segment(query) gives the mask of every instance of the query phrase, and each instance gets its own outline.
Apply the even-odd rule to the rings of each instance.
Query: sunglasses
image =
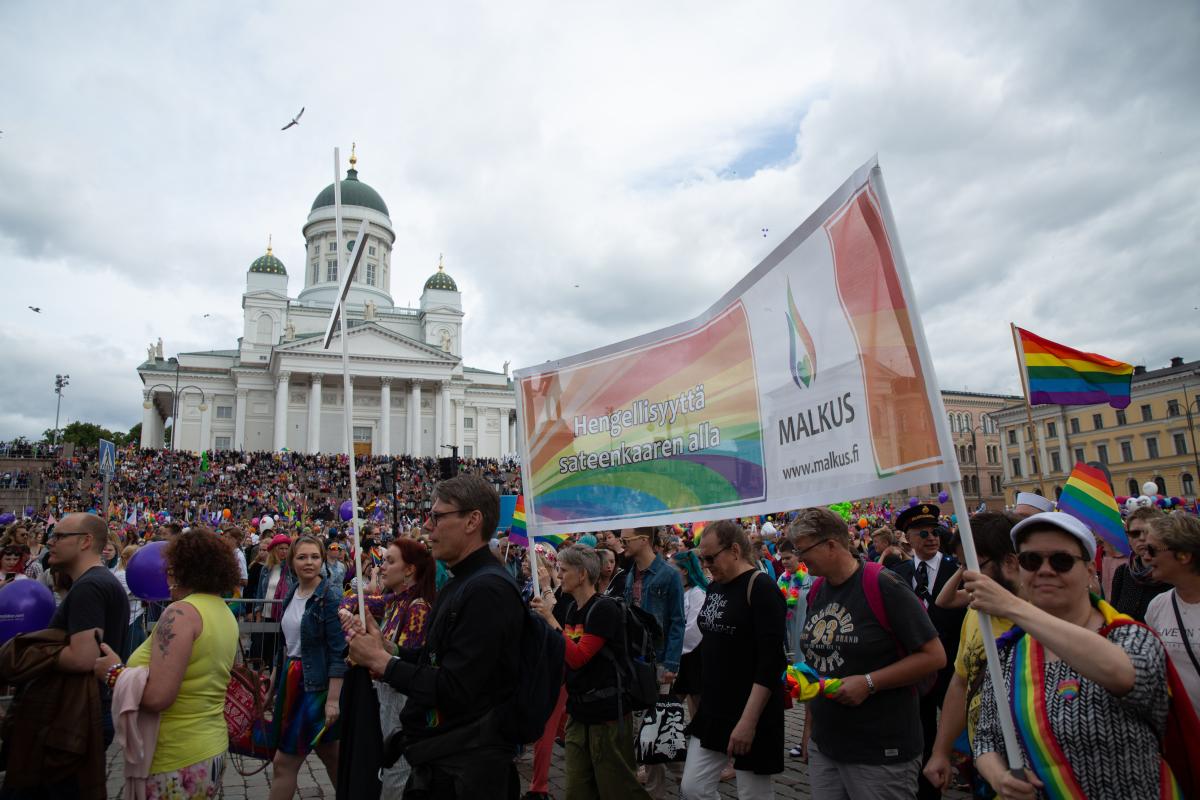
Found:
[[[730,549],[730,545],[722,548],[715,553],[710,555],[701,555],[700,559],[703,564],[711,566],[720,554]]]
[[[1172,552],[1172,548],[1158,548],[1151,544],[1145,544],[1145,553],[1152,559],[1161,553]]]
[[[1043,553],[1034,551],[1022,551],[1017,557],[1020,566],[1024,571],[1035,572],[1041,568],[1044,562],[1048,561],[1051,569],[1057,573],[1065,573],[1071,570],[1077,561],[1086,562],[1090,559],[1064,552]]]
[[[916,531],[912,531],[910,535],[914,535],[924,539],[931,537],[931,536],[938,537],[939,533],[935,530],[918,530]]]

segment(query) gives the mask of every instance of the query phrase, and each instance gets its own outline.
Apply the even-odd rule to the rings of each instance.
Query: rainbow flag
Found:
[[[697,522],[692,524],[693,542],[693,547],[699,547],[703,532],[707,524],[706,522]]]
[[[509,542],[524,547],[529,547],[529,538],[527,528],[523,494],[517,496],[512,523],[509,529]],[[550,543],[556,550],[561,548],[568,538],[566,534],[541,534],[534,537],[534,539]]]
[[[1075,465],[1058,500],[1058,506],[1060,510],[1073,516],[1086,524],[1094,533],[1122,555],[1129,555],[1131,550],[1125,531],[1120,512],[1104,472],[1081,462]]]
[[[1106,403],[1115,408],[1124,410],[1130,403],[1132,365],[1092,353],[1081,351],[1047,340],[1019,327],[1014,326],[1019,342],[1028,390],[1029,404],[1085,405],[1099,403]]]

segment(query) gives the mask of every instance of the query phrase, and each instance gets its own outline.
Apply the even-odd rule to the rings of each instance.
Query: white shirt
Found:
[[[1145,620],[1148,625],[1157,631],[1163,642],[1166,650],[1184,685],[1194,708],[1200,713],[1200,678],[1184,643],[1171,601],[1176,592],[1172,589],[1153,598],[1149,605]],[[1178,605],[1192,653],[1200,660],[1200,603],[1192,604],[1179,599]]]
[[[942,554],[939,550],[934,556],[924,562],[926,564],[928,572],[928,583],[927,588],[932,600],[933,596],[933,592],[939,567],[942,560]],[[918,575],[917,570],[922,562],[920,558],[914,555],[913,558],[914,567],[913,588],[918,588]]]
[[[236,558],[238,562],[239,574],[240,579],[244,584],[248,579],[248,571],[244,551],[239,547],[235,547],[234,550]]]
[[[281,628],[285,638],[287,654],[289,658],[301,658],[301,623],[307,601],[311,595],[302,597],[298,591],[285,610],[281,623]]]
[[[697,586],[692,586],[684,591],[685,621],[685,629],[683,639],[682,654],[687,654],[691,652],[701,643],[703,635],[698,626],[698,617],[707,595],[704,589]]]

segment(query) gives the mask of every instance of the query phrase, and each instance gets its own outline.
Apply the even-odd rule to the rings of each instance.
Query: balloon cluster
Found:
[[[843,520],[849,523],[852,517],[853,506],[851,502],[843,502],[830,505],[829,509],[841,516]]]

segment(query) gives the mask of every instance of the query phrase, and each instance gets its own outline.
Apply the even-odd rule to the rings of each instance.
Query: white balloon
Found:
[[[1125,507],[1127,511],[1132,511],[1139,507],[1139,501],[1137,497],[1128,497],[1125,502]]]
[[[1160,492],[1157,485],[1154,481],[1149,481],[1144,483],[1142,489],[1144,495],[1152,497],[1156,496]]]
[[[1142,495],[1137,498],[1138,505],[1141,507],[1153,507],[1153,500],[1150,496]]]
[[[260,518],[259,525],[259,530],[264,532],[272,529],[274,525],[274,520],[269,516],[265,515]]]

